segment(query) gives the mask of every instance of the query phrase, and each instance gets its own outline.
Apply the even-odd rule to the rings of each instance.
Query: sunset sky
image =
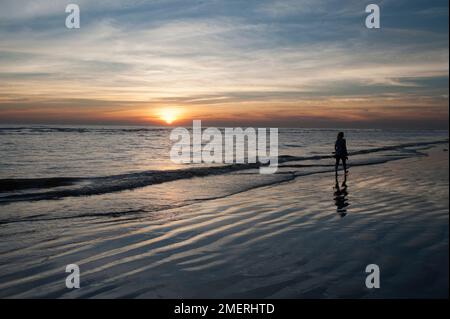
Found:
[[[448,1],[398,0],[330,0],[180,0],[116,1],[0,0],[0,123],[16,123],[89,124],[188,125],[192,119],[200,119],[211,125],[236,126],[249,125],[288,127],[448,128],[448,80],[449,76]],[[65,27],[65,6],[70,3],[78,3],[81,10],[81,29],[70,30]],[[381,7],[381,29],[365,29],[365,5],[375,3]]]

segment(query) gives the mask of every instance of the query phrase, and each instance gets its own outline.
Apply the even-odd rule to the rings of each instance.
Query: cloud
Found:
[[[159,1],[79,1],[82,11],[82,29],[68,31],[63,24],[65,13],[60,10],[61,2],[50,1],[22,2],[6,1],[0,17],[7,27],[0,30],[0,100],[8,100],[8,108],[14,108],[14,100],[57,101],[62,99],[82,97],[92,101],[108,101],[129,107],[133,103],[139,108],[141,104],[158,105],[165,103],[184,105],[204,111],[207,106],[216,109],[218,105],[226,105],[231,110],[269,101],[274,107],[273,113],[285,105],[291,110],[295,110],[294,102],[309,105],[305,101],[325,101],[329,103],[360,98],[365,102],[371,99],[382,101],[383,94],[398,94],[397,105],[402,98],[408,101],[408,94],[448,96],[448,90],[435,81],[428,81],[425,86],[426,79],[448,79],[448,31],[430,24],[426,29],[409,29],[392,25],[383,28],[376,33],[363,28],[360,1],[352,1],[333,9],[337,1],[272,1],[223,2]],[[432,15],[434,10],[428,9],[426,15]],[[328,19],[314,19],[322,15]],[[416,7],[417,13],[425,8]]]

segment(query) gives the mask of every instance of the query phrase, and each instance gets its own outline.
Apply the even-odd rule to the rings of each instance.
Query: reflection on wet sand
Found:
[[[334,198],[335,204],[337,208],[336,210],[338,214],[342,217],[345,217],[347,214],[347,206],[349,206],[348,199],[347,175],[348,174],[344,174],[344,179],[341,185],[339,183],[339,177],[337,173],[336,173],[335,177]]]

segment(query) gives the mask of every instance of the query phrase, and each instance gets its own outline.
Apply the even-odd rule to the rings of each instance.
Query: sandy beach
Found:
[[[2,226],[0,296],[11,298],[112,298],[392,298],[448,298],[448,244],[449,194],[448,145],[439,145],[426,151],[427,155],[398,160],[380,164],[351,168],[347,181],[346,207],[342,207],[335,199],[335,177],[333,172],[319,173],[217,199],[206,200],[178,208],[130,217],[122,216],[91,222],[88,218],[67,222],[61,220],[26,223],[11,223]],[[69,290],[65,287],[65,265],[74,263],[79,265],[81,272],[81,289]],[[365,266],[373,263],[379,265],[381,272],[381,289],[367,289],[365,285]],[[19,232],[26,233],[21,248],[12,249],[11,239]],[[43,229],[47,236],[46,240],[33,241],[34,233]],[[145,192],[145,188],[128,192]],[[339,184],[344,180],[341,172]]]

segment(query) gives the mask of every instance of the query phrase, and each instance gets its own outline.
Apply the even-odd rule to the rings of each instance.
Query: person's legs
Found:
[[[342,157],[342,160],[344,171],[347,172],[346,159],[345,157]]]
[[[340,161],[340,157],[338,156],[336,156],[335,171],[337,175],[339,163]]]

